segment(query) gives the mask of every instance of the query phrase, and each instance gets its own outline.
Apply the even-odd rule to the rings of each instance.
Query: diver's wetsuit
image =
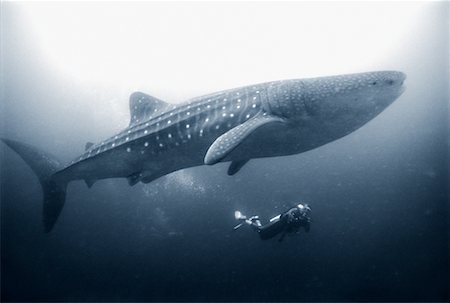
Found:
[[[299,227],[304,227],[306,232],[309,232],[310,228],[310,218],[307,212],[303,212],[297,207],[295,207],[282,214],[281,214],[279,219],[262,226],[253,225],[257,230],[261,239],[264,240],[272,238],[279,234],[281,234],[279,241],[282,241],[286,233],[296,232],[301,228]]]

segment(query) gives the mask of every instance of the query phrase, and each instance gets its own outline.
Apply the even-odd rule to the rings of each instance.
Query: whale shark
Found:
[[[18,154],[32,169],[40,181],[43,192],[43,224],[45,233],[51,231],[63,207],[68,183],[74,180],[84,180],[89,188],[98,180],[109,178],[126,178],[131,187],[139,182],[148,183],[160,177],[181,169],[203,165],[211,165],[221,162],[231,162],[228,168],[228,175],[235,175],[250,159],[284,156],[302,153],[339,139],[356,130],[378,115],[404,92],[406,74],[396,71],[377,71],[364,73],[301,79],[274,81],[226,90],[191,99],[179,104],[171,104],[141,92],[132,93],[129,100],[130,122],[126,129],[99,143],[87,143],[82,154],[67,164],[63,164],[49,153],[19,141],[3,138],[3,142]]]

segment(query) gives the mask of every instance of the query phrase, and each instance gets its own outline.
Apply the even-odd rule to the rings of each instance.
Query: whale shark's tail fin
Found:
[[[19,155],[30,167],[37,176],[41,184],[44,198],[43,201],[43,217],[44,231],[47,232],[51,231],[63,207],[65,201],[66,189],[67,183],[55,180],[52,175],[63,167],[53,156],[39,150],[32,146],[12,140],[2,138],[1,140]]]

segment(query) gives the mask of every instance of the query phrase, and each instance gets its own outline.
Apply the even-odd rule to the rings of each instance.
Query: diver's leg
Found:
[[[266,240],[274,237],[285,230],[285,222],[283,221],[276,221],[267,224],[263,226],[259,227],[259,235],[262,240]]]

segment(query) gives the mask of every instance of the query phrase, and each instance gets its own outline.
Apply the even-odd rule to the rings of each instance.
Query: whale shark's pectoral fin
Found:
[[[130,110],[130,114],[131,116],[130,121],[130,125],[133,125],[147,118],[152,114],[160,112],[164,108],[168,106],[166,102],[146,94],[139,92],[134,92],[130,97],[130,104],[129,102]]]
[[[283,122],[283,119],[276,117],[264,114],[260,114],[241,124],[235,127],[224,134],[217,138],[209,148],[205,156],[204,160],[204,164],[209,165],[215,164],[221,160],[242,142],[248,136],[254,131],[258,128],[269,123],[278,122]]]
[[[231,176],[237,173],[250,159],[246,159],[244,160],[232,161],[228,169],[227,173],[230,177]]]

